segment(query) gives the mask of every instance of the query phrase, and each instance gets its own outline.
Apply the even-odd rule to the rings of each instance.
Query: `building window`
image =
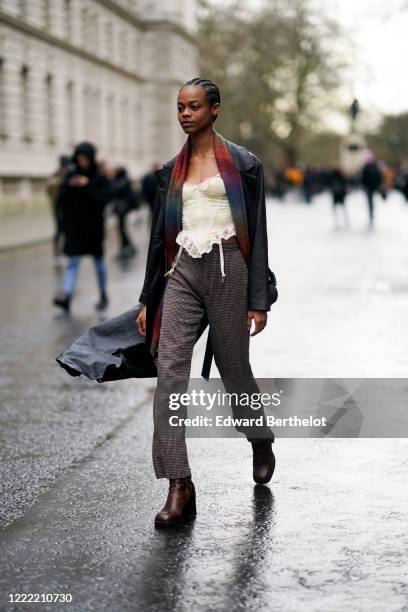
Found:
[[[91,115],[90,100],[90,91],[89,86],[85,85],[83,89],[82,96],[83,121],[83,132],[86,139],[90,139],[90,124],[92,119]]]
[[[28,18],[27,17],[27,8],[28,8],[27,4],[27,0],[19,0],[18,8],[20,17],[24,19]]]
[[[136,70],[139,64],[139,36],[135,34],[133,41],[133,52],[132,65],[131,67]]]
[[[99,16],[96,12],[91,12],[88,7],[84,7],[81,12],[81,32],[82,46],[89,52],[97,53],[99,49]]]
[[[114,153],[116,149],[116,119],[115,98],[114,94],[110,94],[107,98],[106,108],[107,110],[108,137],[107,149],[110,153]]]
[[[100,135],[102,127],[101,125],[102,121],[101,96],[101,92],[99,88],[96,88],[93,92],[93,106],[94,110],[93,117],[93,138],[96,143],[100,146]]]
[[[4,60],[0,57],[0,139],[7,139],[7,107],[6,94],[5,73]]]
[[[51,26],[50,4],[49,0],[42,0],[41,5],[42,3],[42,25],[44,29],[49,30]]]
[[[99,54],[100,47],[99,42],[99,16],[96,12],[93,16],[92,21],[92,31],[91,38],[92,50],[95,54]]]
[[[74,145],[74,90],[73,82],[69,81],[66,85],[66,115],[65,119],[66,123],[66,141],[70,146]]]
[[[129,152],[129,137],[130,133],[129,116],[129,103],[127,98],[122,98],[121,103],[121,110],[120,114],[121,126],[121,147],[124,154],[127,155]]]
[[[63,20],[64,34],[66,39],[70,41],[72,34],[72,25],[71,4],[71,0],[63,0]]]
[[[32,141],[31,124],[31,105],[30,94],[31,96],[30,87],[30,72],[28,66],[23,66],[20,72],[20,88],[21,92],[20,99],[20,109],[21,121],[22,137],[24,141]]]
[[[120,51],[119,53],[120,57],[120,61],[124,63],[125,65],[127,62],[127,34],[126,30],[122,29],[120,33],[120,42],[119,40],[120,47]]]
[[[142,106],[140,100],[134,103],[134,122],[133,145],[133,152],[136,157],[140,156],[143,148],[143,135],[142,128],[143,130],[142,111]]]
[[[82,46],[87,49],[89,42],[89,24],[88,26],[89,18],[89,12],[87,8],[83,7],[81,11],[81,38]]]
[[[46,109],[46,127],[47,141],[49,145],[55,144],[55,119],[54,104],[55,106],[54,97],[55,94],[54,89],[54,81],[53,76],[49,74],[46,78],[45,85],[46,83],[46,93],[45,97]]]
[[[84,128],[84,133],[87,139],[92,140],[90,141],[99,143],[99,135],[101,127],[100,118],[100,93],[99,89],[86,85],[83,90],[83,106]]]
[[[109,21],[105,22],[105,49],[106,57],[107,57],[109,61],[113,61],[113,55],[114,51],[113,44],[114,40],[113,39],[113,27],[112,22]]]

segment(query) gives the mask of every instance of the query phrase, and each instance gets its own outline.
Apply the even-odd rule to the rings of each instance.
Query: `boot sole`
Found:
[[[271,481],[273,474],[269,477],[270,478],[259,480],[261,479],[257,479],[257,481],[254,477],[254,482],[261,485],[269,483]]]
[[[155,520],[155,527],[161,528],[164,527],[164,528],[183,524],[195,519],[196,515],[197,515],[196,506],[195,489],[193,488],[194,492],[194,496],[189,502],[184,510],[184,514],[180,517],[170,522],[164,521],[163,522]]]
[[[196,518],[196,515],[187,515],[189,516],[182,517],[179,519],[169,522],[165,522],[155,521],[155,524],[154,522],[156,528],[170,528],[174,526],[179,526],[190,522]]]

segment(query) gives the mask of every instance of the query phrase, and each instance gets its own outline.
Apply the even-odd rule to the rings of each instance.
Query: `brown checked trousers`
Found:
[[[169,411],[169,393],[183,393],[188,389],[193,349],[197,340],[200,322],[205,312],[208,319],[215,362],[227,393],[259,393],[259,388],[254,378],[249,361],[249,349],[250,333],[246,326],[248,274],[247,266],[238,243],[223,243],[225,277],[222,283],[219,246],[214,244],[211,251],[198,258],[193,258],[183,249],[173,273],[169,276],[165,291],[157,361],[158,377],[153,406],[154,429],[152,455],[156,477],[170,479],[191,476],[185,439],[185,426],[169,426],[169,417],[176,413]],[[265,425],[256,427],[235,427],[250,441],[262,438],[274,439],[274,433]],[[243,408],[239,403],[230,402],[233,417],[257,417],[264,414],[262,408],[255,412],[247,406]],[[177,417],[187,416],[185,408],[177,411]]]

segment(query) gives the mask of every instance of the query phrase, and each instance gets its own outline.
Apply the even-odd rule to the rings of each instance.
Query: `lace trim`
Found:
[[[237,234],[234,226],[231,226],[224,229],[222,232],[218,232],[210,236],[204,243],[197,245],[189,235],[188,233],[182,230],[178,235],[176,239],[177,244],[182,245],[192,258],[199,258],[205,253],[210,252],[214,243],[220,243],[222,239],[227,239]]]

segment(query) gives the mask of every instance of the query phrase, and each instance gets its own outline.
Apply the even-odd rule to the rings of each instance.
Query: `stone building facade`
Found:
[[[59,155],[71,153],[74,144],[82,140],[90,140],[97,145],[100,159],[127,166],[132,177],[137,178],[155,162],[161,162],[174,155],[186,138],[177,122],[176,97],[180,84],[197,75],[196,20],[195,0],[0,0],[0,211],[23,202],[33,202],[43,191],[45,178],[56,168]]]

